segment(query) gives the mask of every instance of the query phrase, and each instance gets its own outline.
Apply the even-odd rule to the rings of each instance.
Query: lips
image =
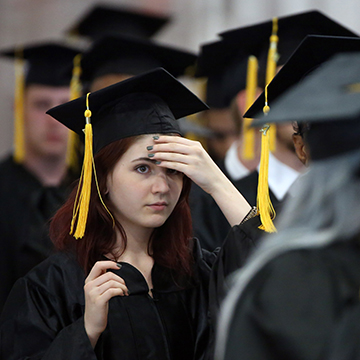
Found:
[[[155,203],[147,205],[152,209],[156,211],[160,211],[165,209],[168,205],[166,202],[157,202]]]

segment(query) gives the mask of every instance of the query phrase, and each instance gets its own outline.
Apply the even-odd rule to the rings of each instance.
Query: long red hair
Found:
[[[116,243],[116,232],[113,226],[113,220],[104,207],[99,197],[95,182],[93,177],[91,192],[91,197],[85,235],[82,239],[77,240],[69,234],[72,215],[78,184],[74,188],[65,204],[56,213],[50,225],[50,236],[57,250],[72,250],[76,252],[78,261],[83,268],[86,274],[90,271],[95,262],[100,259],[102,254],[110,253],[117,257],[122,254],[114,254],[113,250]],[[192,260],[192,253],[190,247],[190,243],[192,236],[192,223],[188,199],[192,181],[184,175],[183,188],[179,200],[172,213],[162,226],[154,230],[150,240],[148,250],[156,263],[173,270],[179,274],[191,274]],[[111,212],[111,206],[105,194],[107,177],[112,171],[118,161],[122,156],[135,141],[137,137],[129,137],[111,143],[101,150],[94,158],[96,171],[100,192],[104,202]],[[126,248],[127,240],[125,232],[120,223],[115,220],[115,226],[119,231],[124,244],[123,249]]]

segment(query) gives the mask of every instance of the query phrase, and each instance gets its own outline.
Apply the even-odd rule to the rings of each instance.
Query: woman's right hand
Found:
[[[119,269],[117,263],[110,261],[98,261],[94,265],[85,281],[84,289],[85,297],[85,304],[84,325],[87,334],[94,349],[100,335],[105,329],[107,325],[108,309],[108,303],[111,298],[115,296],[128,296],[129,294],[124,280],[120,277],[112,272],[106,271],[109,269]]]

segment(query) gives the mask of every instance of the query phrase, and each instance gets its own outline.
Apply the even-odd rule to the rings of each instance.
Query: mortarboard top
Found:
[[[26,73],[26,77],[25,81],[27,85],[32,84],[37,84],[53,86],[69,86],[72,75],[72,66],[74,57],[81,52],[81,50],[63,44],[52,42],[46,42],[16,47],[16,48],[1,50],[0,52],[0,56],[6,57],[14,59],[18,57],[23,58],[26,62],[27,66]]]
[[[309,34],[320,35],[340,36],[353,37],[358,35],[327,16],[318,10],[313,10],[305,12],[298,13],[278,18],[278,29],[277,34],[279,38],[278,47],[278,53],[280,57],[277,62],[278,65],[283,65],[304,38]],[[249,26],[227,31],[219,34],[225,41],[229,41],[235,43],[240,47],[247,49],[254,55],[260,57],[267,56],[267,52],[269,47],[269,38],[272,32],[273,25],[272,20]]]
[[[360,51],[360,38],[332,36],[324,36],[308,35],[302,42],[284,66],[280,70],[269,84],[267,90],[268,104],[270,108],[271,113],[274,100],[287,90],[300,81],[312,71],[327,60],[333,55],[337,53],[343,52]],[[254,118],[261,116],[263,108],[265,104],[265,92],[263,92],[256,100],[244,115],[244,117]],[[266,123],[267,116],[262,122]]]
[[[263,119],[255,121],[257,124],[270,123],[284,123],[294,121],[305,123],[310,123],[310,128],[305,134],[305,139],[309,146],[312,160],[319,160],[360,148],[360,48],[358,52],[344,53],[338,54],[322,65],[301,82],[295,85],[275,101],[268,115]]]
[[[238,92],[246,88],[247,63],[249,54],[246,53],[233,44],[222,41],[217,41],[202,45],[196,66],[196,77],[207,77],[206,92],[206,103],[212,108],[220,109],[229,107],[231,102]]]
[[[89,108],[92,113],[91,120],[94,136],[94,153],[97,153],[100,149],[114,141],[127,137],[144,134],[161,133],[180,133],[179,126],[176,119],[201,111],[208,109],[207,105],[168,72],[161,68],[128,79],[92,93],[89,96]],[[83,137],[83,130],[85,123],[84,113],[86,109],[86,95],[82,97],[51,109],[47,113]]]
[[[158,31],[169,21],[169,17],[159,15],[155,14],[137,11],[136,10],[124,7],[116,7],[112,5],[106,5],[100,4],[94,6],[79,22],[66,31],[66,34],[70,35],[90,37],[93,41],[105,35],[118,34],[127,35],[145,38],[150,38]]]
[[[150,40],[142,39],[138,39],[122,36],[107,36],[95,42],[89,50],[84,55],[81,63],[82,69],[82,74],[81,79],[84,84],[93,81],[96,77],[108,74],[115,73],[133,75],[137,75],[158,67],[163,67],[175,77],[182,75],[186,72],[187,68],[192,66],[196,63],[197,56],[190,52],[158,44]]]

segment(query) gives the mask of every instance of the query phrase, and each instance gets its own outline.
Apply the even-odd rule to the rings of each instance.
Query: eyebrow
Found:
[[[151,159],[147,157],[142,157],[135,159],[130,162],[145,161],[153,163],[157,160],[155,160]]]

